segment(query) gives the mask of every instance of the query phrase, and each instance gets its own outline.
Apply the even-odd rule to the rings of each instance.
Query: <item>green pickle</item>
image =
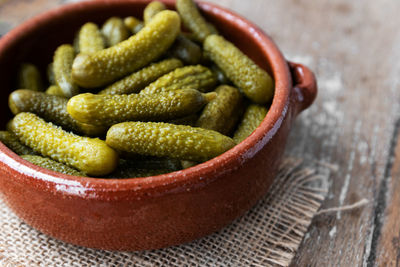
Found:
[[[51,95],[41,92],[36,92],[31,90],[19,89],[10,94],[9,99],[9,107],[14,115],[23,112],[28,112],[33,113],[44,119],[57,125],[66,130],[70,130],[80,134],[91,136],[98,136],[104,134],[108,130],[104,127],[96,126],[79,122],[72,118],[67,111],[67,107],[68,99],[59,96]]]
[[[45,92],[46,94],[50,95],[54,95],[64,97],[64,95],[61,89],[58,85],[53,85],[49,86]]]
[[[195,126],[197,119],[198,121],[199,115],[195,114],[192,114],[181,118],[180,118],[168,121],[167,122],[172,124],[181,125]]]
[[[21,157],[35,165],[54,171],[70,175],[77,176],[86,176],[85,173],[79,171],[66,165],[48,158],[36,155],[22,155]]]
[[[193,89],[179,90],[161,93],[154,95],[142,95],[138,94],[122,95],[98,95],[87,93],[81,94],[70,99],[67,106],[68,113],[75,119],[81,122],[108,126],[119,122],[143,120],[158,121],[183,117],[190,114],[195,113],[215,97],[215,93],[203,94]]]
[[[127,39],[130,35],[130,33],[128,29],[125,25],[122,19],[118,17],[110,17],[103,25],[101,31],[104,37],[105,41],[107,47],[111,47]]]
[[[168,52],[169,56],[178,58],[182,60],[185,64],[190,65],[194,65],[200,63],[203,57],[203,55],[201,47],[186,37],[184,35],[180,34],[171,48]]]
[[[148,4],[144,10],[143,15],[144,23],[147,24],[149,23],[156,14],[162,11],[166,10],[166,5],[158,1],[152,1],[152,2]]]
[[[31,113],[27,113],[23,112],[16,115],[12,121],[11,129],[23,144],[29,146],[35,151],[45,156],[79,170],[91,176],[100,176],[109,174],[116,168],[118,161],[118,154],[103,141],[97,138],[91,138],[79,136],[65,131],[51,123],[48,123],[39,117]]]
[[[79,93],[79,87],[75,84],[71,78],[71,72],[72,64],[74,60],[75,54],[74,48],[68,44],[60,45],[55,52],[53,60],[53,68],[55,80],[56,84],[60,87],[62,91],[64,96],[69,98]]]
[[[132,16],[131,16],[124,18],[124,24],[126,28],[130,30],[132,34],[135,34],[139,32],[144,26],[143,22],[136,18]]]
[[[114,125],[109,129],[106,139],[107,144],[117,150],[146,155],[175,158],[177,159],[197,161],[205,161],[221,154],[233,147],[235,143],[232,139],[215,131],[187,126],[181,125],[177,125],[166,123],[142,122],[127,122]]]
[[[114,46],[91,55],[83,54],[79,54],[74,61],[72,69],[72,76],[74,81],[82,87],[91,88],[102,86],[114,81],[147,65],[162,55],[172,44],[180,31],[180,18],[178,14],[173,11],[166,10],[159,13],[141,30],[137,34],[122,42]]]
[[[79,52],[82,53],[91,54],[101,50],[105,48],[104,40],[102,35],[97,25],[93,23],[89,22],[82,26],[79,32],[79,37],[78,41],[79,47]]]
[[[241,142],[246,138],[258,127],[265,117],[268,111],[269,110],[265,107],[258,105],[254,104],[250,104],[247,108],[239,125],[237,130],[235,132],[233,138],[237,144]]]
[[[231,84],[231,82],[221,69],[216,65],[214,64],[213,63],[211,67],[210,67],[216,77],[218,82],[223,85],[230,84]]]
[[[36,154],[32,149],[22,144],[17,137],[12,132],[8,131],[0,131],[0,141],[4,143],[7,147],[19,155],[32,154]]]
[[[28,63],[22,63],[20,69],[19,68],[18,79],[18,85],[17,83],[18,88],[23,88],[32,90],[37,91],[43,91],[43,85],[40,73],[36,66],[32,64]]]
[[[223,85],[218,87],[215,91],[217,93],[217,97],[205,106],[199,118],[196,123],[196,126],[199,127],[216,131],[221,133],[225,135],[229,135],[239,118],[239,112],[237,112],[240,108],[242,98],[241,94],[238,89],[227,85]]]
[[[206,38],[206,37],[213,33],[211,28],[208,25],[208,24],[204,18],[200,13],[197,7],[195,2],[192,0],[176,0],[176,7],[182,19],[184,25],[191,31],[192,31],[196,39],[200,40],[202,43]]]
[[[142,69],[112,84],[103,90],[98,93],[100,94],[126,94],[137,93],[146,86],[160,77],[172,71],[177,68],[184,66],[181,61],[173,58],[174,59],[167,59],[157,63],[154,63],[145,68]]]
[[[162,92],[170,91],[189,88],[198,90],[202,92],[207,92],[214,88],[216,84],[216,78],[214,74],[209,69],[205,67],[200,65],[194,66],[189,66],[178,68],[171,72],[161,77],[154,82],[149,85],[140,92],[140,94],[156,94]]]
[[[235,45],[218,35],[210,35],[204,42],[204,50],[234,84],[244,92],[244,94],[254,102],[260,104],[268,103],[272,98],[274,93],[274,82],[267,72],[258,67],[254,62],[239,50]]]
[[[154,158],[156,159],[134,160],[130,160],[120,159],[119,163],[115,171],[108,175],[107,178],[132,178],[152,176],[173,172],[181,169],[181,165],[179,160],[174,159],[162,158]]]

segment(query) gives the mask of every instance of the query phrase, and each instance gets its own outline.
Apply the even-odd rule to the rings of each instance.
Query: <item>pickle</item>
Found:
[[[198,121],[199,116],[196,114],[193,114],[180,118],[168,121],[168,123],[179,125],[182,125],[195,126],[197,119]]]
[[[136,18],[132,16],[131,16],[124,18],[124,24],[126,28],[130,30],[132,34],[135,34],[139,32],[143,27],[143,22]]]
[[[140,92],[140,94],[154,94],[162,92],[189,88],[198,90],[202,92],[206,92],[214,88],[216,84],[216,78],[213,73],[209,69],[205,67],[200,65],[194,66],[189,66],[178,68],[171,72],[161,77],[154,82],[149,85]]]
[[[192,0],[176,0],[176,7],[182,19],[183,23],[189,30],[193,32],[195,38],[203,42],[208,35],[212,34],[212,32],[206,21],[197,8],[196,3]]]
[[[10,149],[19,155],[32,154],[36,154],[32,149],[22,144],[19,140],[12,132],[6,131],[0,131],[0,141]]]
[[[135,35],[124,41],[114,46],[91,55],[83,54],[78,55],[74,62],[72,70],[72,76],[75,82],[83,87],[92,88],[105,85],[139,69],[145,66],[159,57],[171,46],[180,31],[180,16],[174,11],[165,10],[157,14],[148,25],[147,25]]]
[[[162,93],[155,95],[142,95],[138,94],[124,95],[98,95],[87,93],[78,95],[70,99],[67,106],[68,113],[75,119],[81,122],[86,123],[109,126],[116,123],[127,121],[156,121],[172,119],[182,117],[197,112],[205,105],[215,97],[215,93],[203,94],[193,89],[187,89],[183,90],[179,90]]]
[[[158,1],[152,1],[152,2],[148,4],[144,10],[143,15],[144,23],[147,24],[148,24],[155,15],[160,12],[164,10],[166,10],[166,5]]]
[[[274,92],[274,82],[267,72],[258,67],[253,61],[244,54],[233,44],[222,37],[217,35],[211,35],[204,41],[204,50],[234,84],[244,92],[244,94],[254,102],[260,104],[266,103],[272,99]]]
[[[53,65],[53,61],[52,63],[48,64],[46,72],[48,81],[50,85],[55,85],[56,83],[54,75]]]
[[[212,64],[211,69],[216,77],[218,82],[223,85],[230,84],[231,84],[231,82],[221,69],[216,65],[214,64]]]
[[[233,138],[237,144],[241,142],[246,138],[258,127],[265,117],[268,111],[269,110],[265,107],[258,105],[254,104],[250,104],[247,108],[239,125],[237,130],[235,132]]]
[[[43,157],[36,155],[22,155],[21,157],[35,165],[54,171],[70,175],[77,176],[86,176],[84,173],[74,169],[66,165],[53,160],[49,158]]]
[[[184,160],[205,161],[221,154],[233,147],[235,143],[232,139],[217,132],[210,130],[181,125],[177,125],[165,123],[143,122],[125,122],[112,126],[107,133],[106,143],[117,150],[146,155],[175,158]]]
[[[80,134],[92,136],[98,136],[104,134],[107,129],[103,127],[95,126],[78,122],[71,117],[67,111],[67,105],[68,99],[62,97],[46,94],[42,92],[36,92],[31,90],[21,89],[15,91],[9,95],[9,106],[14,115],[23,112],[28,112],[33,113],[46,120],[60,126],[65,130],[70,130]]]
[[[107,48],[115,45],[127,39],[130,35],[130,34],[124,23],[122,19],[117,17],[110,17],[103,25],[101,31],[104,37]]]
[[[72,64],[74,60],[75,54],[73,47],[70,45],[66,44],[58,47],[54,55],[53,62],[53,67],[54,75],[56,83],[61,89],[65,97],[71,97],[78,94],[79,90],[78,86],[72,81],[71,76],[71,72]]]
[[[229,135],[239,118],[239,112],[237,112],[240,108],[242,98],[241,94],[238,89],[227,85],[223,85],[218,87],[215,91],[217,93],[217,97],[205,106],[199,118],[196,123],[196,126],[199,127],[216,131],[221,133],[225,135]]]
[[[66,164],[92,176],[98,176],[110,174],[116,168],[118,161],[118,154],[103,141],[97,138],[82,137],[71,133],[66,132],[51,123],[48,123],[39,117],[31,113],[18,113],[12,121],[12,130],[23,144],[29,146],[35,151],[56,161]]]
[[[97,25],[93,23],[89,22],[82,26],[79,32],[79,52],[82,53],[92,54],[105,48],[104,41],[103,37]]]
[[[157,79],[161,76],[170,72],[177,68],[184,66],[181,61],[177,59],[167,59],[160,62],[151,64],[151,65],[136,72],[116,82],[109,86],[105,89],[99,92],[99,94],[124,94],[137,93],[146,86]]]
[[[56,85],[52,85],[50,86],[49,86],[47,90],[44,92],[49,95],[54,95],[64,97],[64,95],[60,87]]]
[[[74,37],[72,46],[73,46],[75,54],[79,54],[80,53],[79,40],[79,32],[77,32]]]
[[[192,65],[200,63],[201,60],[203,56],[202,51],[202,49],[198,45],[187,38],[184,35],[180,34],[171,48],[168,52],[168,53],[171,57],[175,57],[181,59],[184,63],[188,65]]]
[[[23,88],[32,90],[37,91],[43,91],[43,85],[39,70],[37,68],[35,65],[28,63],[23,63],[25,64],[21,64],[18,75],[18,85],[17,83],[18,88]]]

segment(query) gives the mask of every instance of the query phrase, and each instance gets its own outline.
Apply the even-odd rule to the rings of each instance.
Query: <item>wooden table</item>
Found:
[[[346,205],[363,198],[370,202],[362,208],[349,212],[337,212],[316,216],[296,256],[293,266],[398,266],[400,259],[400,209],[395,207],[400,204],[400,160],[399,130],[400,126],[400,51],[400,0],[356,0],[352,1],[342,0],[286,0],[282,1],[262,0],[207,0],[227,7],[248,18],[272,36],[288,59],[308,65],[316,74],[319,84],[319,95],[315,104],[298,118],[287,147],[287,154],[337,165],[337,171],[331,173],[330,193],[322,208]],[[0,0],[0,34],[4,33],[20,23],[38,13],[66,2],[61,0]]]

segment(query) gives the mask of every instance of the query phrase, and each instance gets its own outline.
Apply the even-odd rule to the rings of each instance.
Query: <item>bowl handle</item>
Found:
[[[315,76],[311,70],[307,67],[301,64],[288,61],[288,64],[291,72],[293,84],[292,98],[296,103],[296,112],[297,114],[306,109],[313,103],[317,95],[317,84]]]

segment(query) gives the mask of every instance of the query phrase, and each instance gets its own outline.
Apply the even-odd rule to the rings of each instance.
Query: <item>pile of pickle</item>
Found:
[[[29,63],[22,64],[18,74],[18,89],[9,95],[9,108],[15,116],[6,126],[6,131],[0,131],[0,140],[23,159],[42,167],[70,175],[109,178],[128,178],[152,176],[187,168],[215,157],[230,149],[250,135],[259,125],[267,113],[267,105],[271,102],[274,92],[274,80],[233,44],[220,35],[215,27],[204,19],[193,0],[176,0],[176,11],[168,10],[163,3],[154,1],[145,8],[142,21],[134,17],[119,18],[115,17],[109,18],[101,27],[91,22],[84,24],[77,33],[73,44],[63,44],[57,48],[47,70],[47,78],[50,85],[46,90],[37,67]],[[183,25],[187,31],[181,31]]]

